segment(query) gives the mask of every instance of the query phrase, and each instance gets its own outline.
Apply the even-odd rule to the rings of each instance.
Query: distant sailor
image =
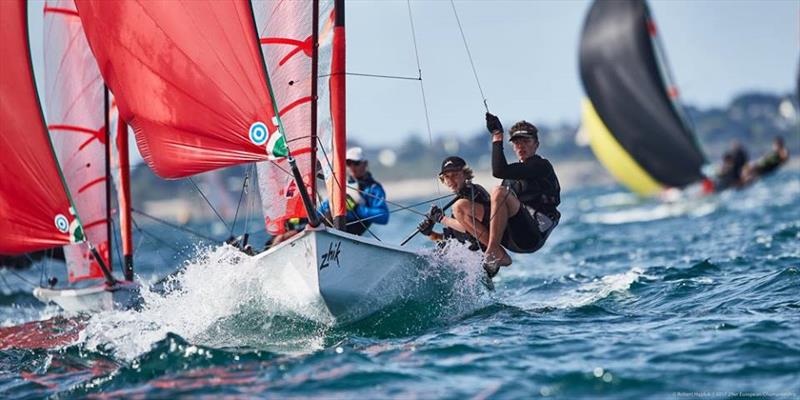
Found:
[[[474,176],[473,172],[462,158],[455,156],[451,156],[443,160],[438,178],[457,196],[458,200],[453,204],[451,217],[445,216],[443,210],[434,204],[428,216],[418,227],[420,232],[435,241],[450,239],[455,239],[463,243],[469,243],[472,250],[485,250],[488,243],[489,232],[490,202],[490,194],[481,186],[471,182]],[[434,232],[433,228],[437,222],[445,226],[442,233]]]
[[[495,188],[491,194],[491,211],[485,268],[490,276],[494,276],[501,266],[509,266],[512,261],[505,249],[517,253],[533,253],[541,248],[552,231],[558,223],[561,215],[557,208],[560,203],[560,184],[550,162],[535,154],[539,147],[538,130],[533,124],[525,121],[518,122],[511,127],[509,139],[520,162],[508,164],[503,151],[503,128],[498,118],[490,113],[486,113],[487,128],[492,136],[492,171],[494,177],[503,179],[502,185]]]
[[[748,165],[743,172],[743,179],[745,184],[749,183],[762,176],[767,175],[775,171],[789,159],[789,154],[784,143],[783,137],[777,136],[773,141],[773,146],[771,151],[758,160]]]
[[[743,183],[743,170],[747,164],[748,160],[748,156],[741,143],[737,140],[733,140],[728,151],[723,156],[723,162],[717,177],[717,184],[716,188],[718,191],[726,189],[730,187],[740,187]]]
[[[389,220],[389,212],[386,200],[386,194],[381,184],[375,180],[368,170],[368,162],[364,156],[362,148],[354,147],[347,150],[346,155],[346,165],[348,170],[347,193],[346,199],[347,205],[346,221],[347,225],[347,232],[358,235],[362,234],[373,224],[387,224]],[[320,206],[318,211],[326,220],[331,221],[330,205],[329,200],[325,200]]]

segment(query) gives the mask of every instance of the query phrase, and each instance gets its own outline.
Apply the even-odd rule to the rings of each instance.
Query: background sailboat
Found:
[[[78,216],[79,211],[70,196],[66,181],[58,162],[45,125],[39,101],[29,50],[27,26],[27,9],[24,1],[2,2],[2,29],[0,33],[3,56],[15,62],[9,62],[0,79],[0,120],[2,124],[0,135],[0,147],[7,155],[0,163],[0,175],[14,179],[3,179],[0,188],[0,231],[4,239],[0,245],[0,253],[12,255],[59,246],[85,242],[106,282],[92,288],[67,293],[68,300],[100,302],[109,305],[114,302],[114,293],[123,286],[117,284],[90,238],[86,243],[85,228]],[[66,292],[39,288],[46,292],[34,292],[41,298],[62,296]]]
[[[656,194],[669,187],[681,188],[705,178],[700,170],[706,161],[695,134],[678,99],[677,90],[671,79],[664,54],[659,45],[656,26],[644,0],[624,1],[595,1],[590,9],[581,35],[579,59],[581,77],[587,97],[583,105],[583,128],[588,135],[592,149],[599,160],[617,180],[635,193],[646,196]]]

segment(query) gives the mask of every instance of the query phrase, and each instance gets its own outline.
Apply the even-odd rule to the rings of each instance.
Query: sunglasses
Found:
[[[365,162],[362,160],[363,161],[346,160],[346,165],[349,166],[360,166],[360,165]]]

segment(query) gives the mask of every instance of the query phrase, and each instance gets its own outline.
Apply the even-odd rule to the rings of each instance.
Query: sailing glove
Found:
[[[439,207],[437,205],[433,205],[430,210],[429,215],[429,219],[439,224],[444,217],[444,211]]]
[[[503,133],[503,128],[501,123],[498,117],[488,112],[486,114],[486,124],[488,131],[492,134],[499,133]]]
[[[421,222],[418,226],[418,228],[419,232],[426,236],[430,236],[433,232],[433,228],[435,224],[434,221],[429,218],[427,218]]]

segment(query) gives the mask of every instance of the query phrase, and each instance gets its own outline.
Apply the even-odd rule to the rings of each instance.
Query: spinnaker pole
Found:
[[[333,170],[334,180],[330,196],[333,224],[336,229],[346,230],[346,203],[345,198],[347,181],[345,172],[346,160],[346,104],[345,83],[346,79],[345,58],[345,11],[344,0],[334,0],[334,13],[335,17],[333,35],[330,86],[330,97],[333,132]]]

